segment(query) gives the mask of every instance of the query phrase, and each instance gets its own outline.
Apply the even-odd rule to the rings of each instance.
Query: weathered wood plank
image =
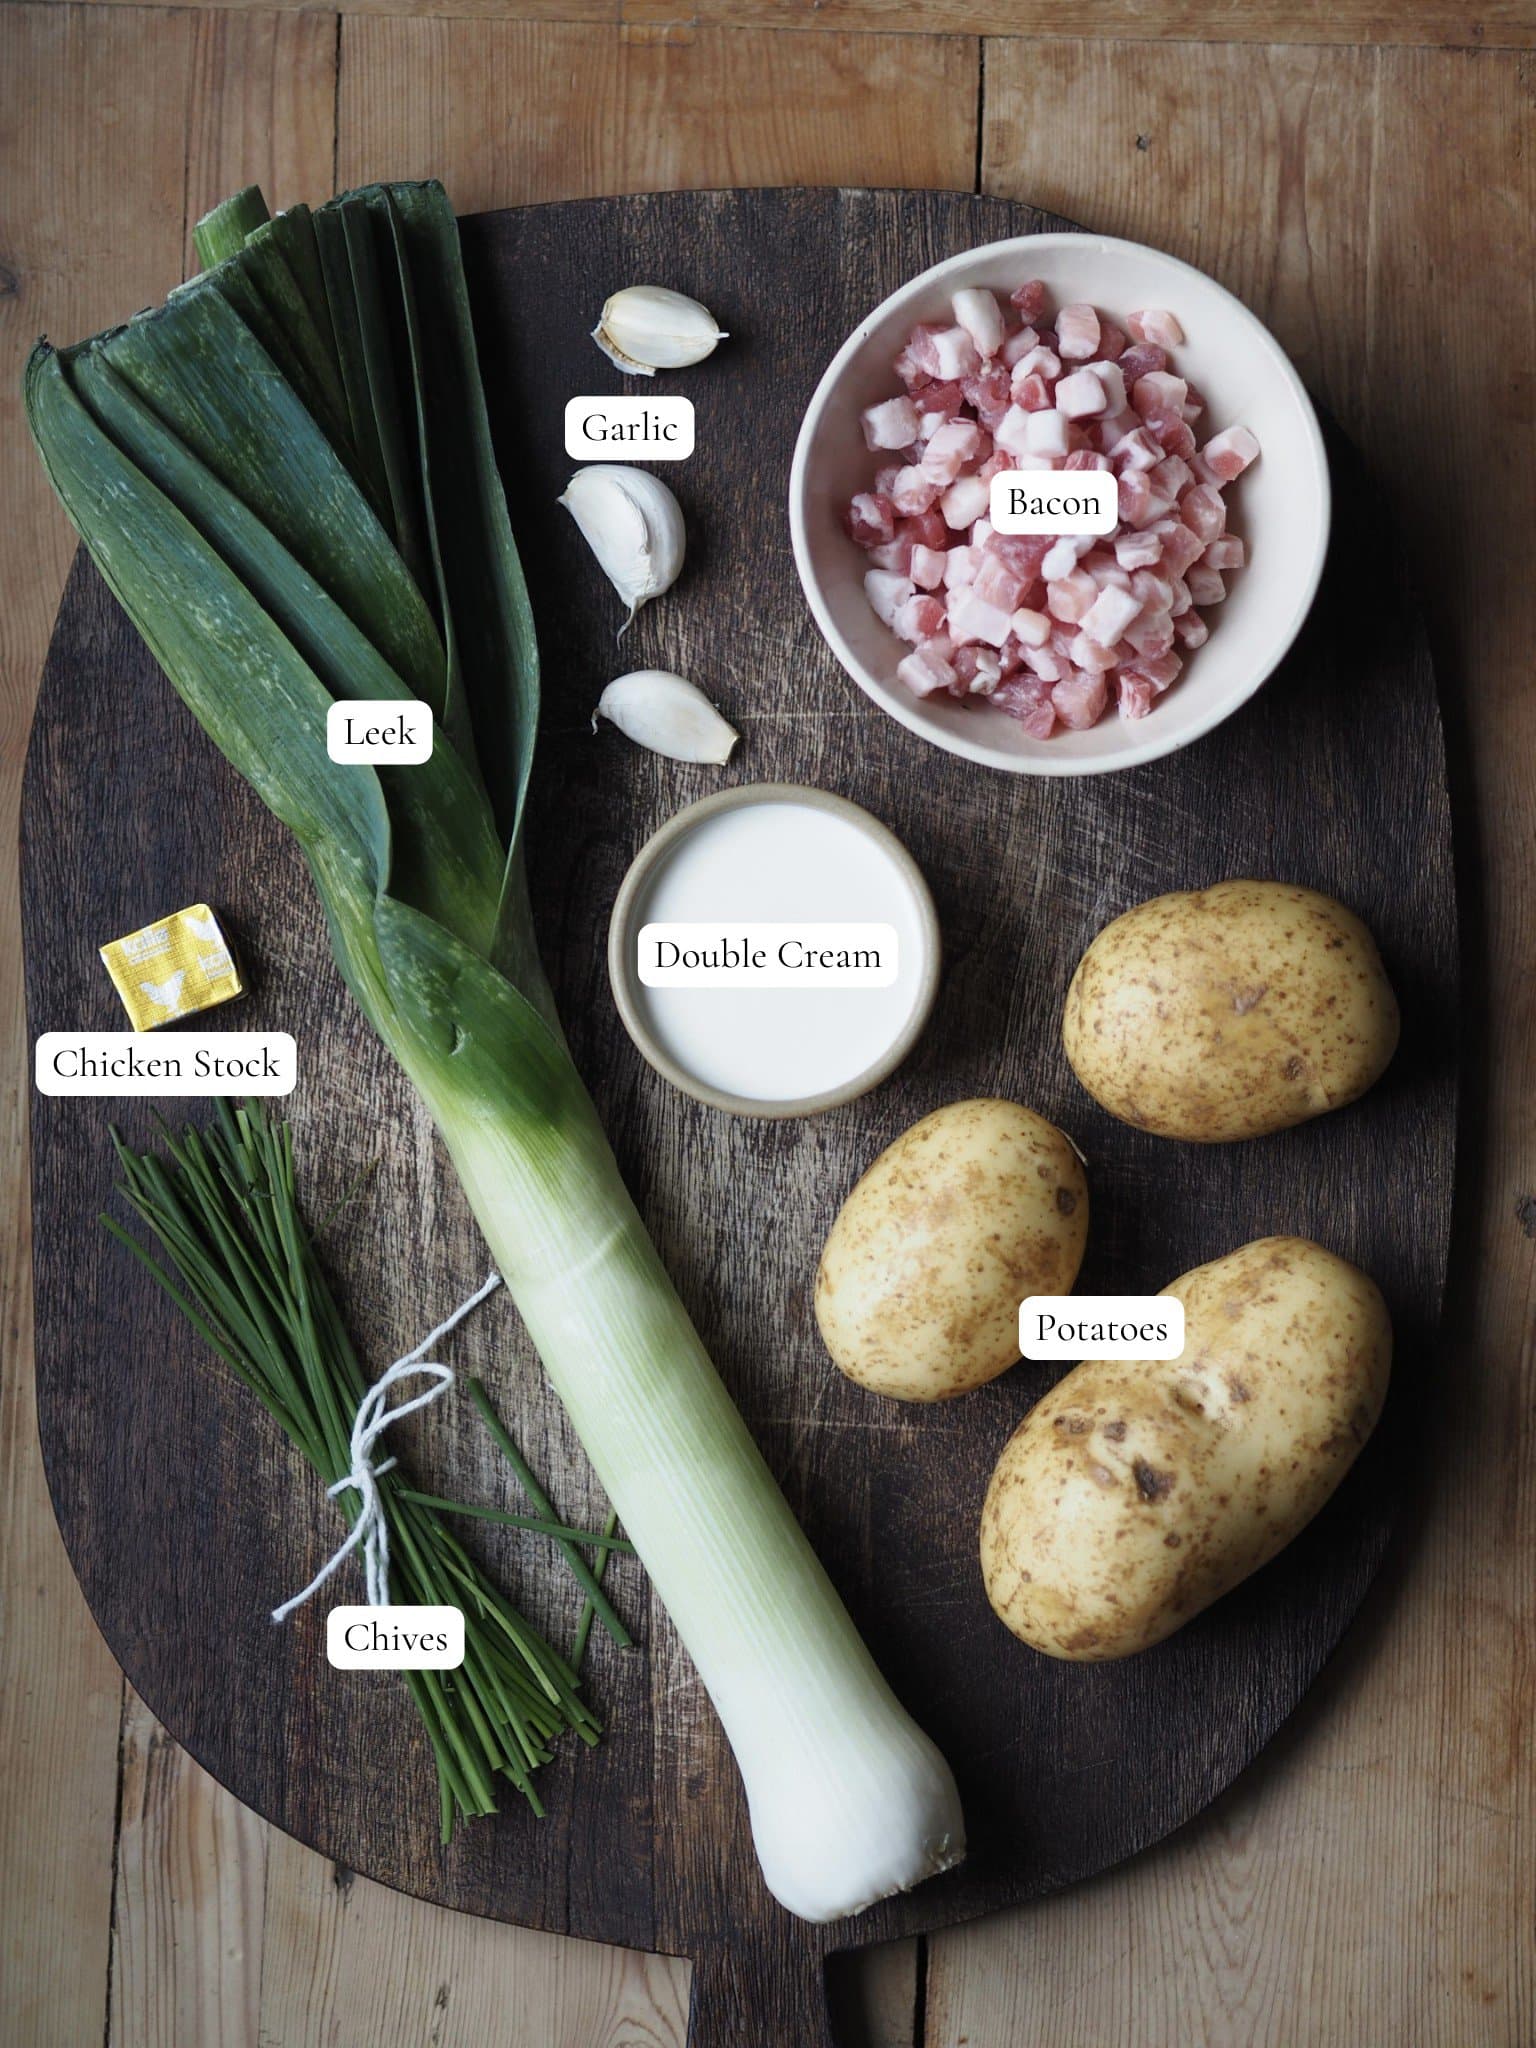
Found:
[[[270,1832],[260,2041],[275,2048],[325,2048],[365,2042],[386,2048],[430,2041],[433,2048],[567,2048],[683,2048],[688,1970],[680,1961],[535,1933],[445,1911],[338,1869],[275,1830]]]
[[[269,1829],[202,1771],[168,1735],[130,1689],[124,1713],[109,2048],[165,2048],[165,2043],[196,2042],[199,2048],[257,2048],[262,1970],[263,1908]]]
[[[640,191],[752,184],[903,184],[969,189],[974,177],[978,44],[962,37],[894,36],[876,41],[717,31],[616,33],[609,27],[349,16],[343,26],[338,172],[343,185],[374,177],[433,174],[443,178],[460,213],[539,200]]]
[[[703,26],[877,34],[914,30],[935,34],[1104,39],[1128,42],[1212,42],[1525,48],[1536,42],[1536,10],[1529,0],[1491,0],[1470,9],[1449,0],[1340,0],[1281,0],[1260,10],[1239,0],[1016,0],[927,0],[916,10],[909,0],[352,0],[348,14],[475,17],[536,22],[584,22],[668,28],[683,36]],[[242,0],[192,0],[192,4],[217,9],[241,7]],[[306,0],[276,0],[280,6],[302,10]],[[95,0],[95,4],[139,5],[142,0]]]
[[[6,505],[6,602],[0,606],[0,842],[15,846],[22,765],[38,676],[74,539],[40,472],[22,420],[19,376],[35,335],[84,332],[154,295],[177,264],[183,205],[183,121],[192,47],[190,18],[158,11],[88,19],[77,9],[13,6],[0,10],[0,74],[7,83],[0,166],[7,221],[0,247],[0,500]],[[6,2027],[37,2048],[69,2048],[101,2038],[106,2013],[121,1677],[91,1622],[59,1541],[44,1485],[33,1406],[30,1219],[27,1186],[28,1040],[23,1012],[15,874],[7,853],[0,897],[0,1511],[0,1857],[7,1906],[0,1916],[0,1980],[6,1985]]]
[[[1393,1593],[1283,1743],[1210,1814],[1171,1844],[1080,1893],[933,1940],[929,1983],[931,2048],[1001,2040],[1090,2048],[1111,2040],[1233,2048],[1249,2042],[1519,2048],[1536,2030],[1528,1876],[1534,1783],[1524,1643],[1532,1616],[1533,1250],[1516,1205],[1536,1188],[1532,981],[1536,896],[1528,849],[1536,801],[1535,592],[1511,567],[1508,536],[1528,529],[1536,448],[1520,370],[1533,320],[1534,120],[1524,64],[1498,56],[1255,50],[1208,53],[1196,96],[1183,52],[1149,52],[1132,66],[1090,47],[1029,49],[989,45],[985,171],[990,188],[1038,196],[1059,184],[1093,226],[1155,241],[1209,267],[1258,306],[1365,443],[1415,549],[1439,644],[1457,762],[1460,827],[1486,925],[1468,1021],[1479,1042],[1481,1144],[1464,1153],[1462,1229],[1440,1380],[1421,1536],[1405,1555]],[[1113,147],[1087,147],[1088,126],[1107,112]]]

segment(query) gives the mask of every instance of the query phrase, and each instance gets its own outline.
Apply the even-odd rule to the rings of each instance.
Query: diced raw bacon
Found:
[[[1047,588],[1047,608],[1052,617],[1069,624],[1078,625],[1099,596],[1098,587],[1087,573],[1079,568],[1074,568],[1070,575],[1051,581]]]
[[[1119,589],[1113,583],[1100,587],[1096,585],[1097,595],[1080,622],[1083,633],[1103,648],[1112,648],[1142,613],[1142,600],[1131,591]]]
[[[1057,383],[1054,394],[1056,407],[1069,419],[1076,420],[1103,415],[1108,409],[1108,397],[1103,384],[1094,368],[1086,366],[1061,378]]]
[[[1189,527],[1176,520],[1162,520],[1152,529],[1161,537],[1163,548],[1163,565],[1170,576],[1182,576],[1191,564],[1199,558],[1204,545]]]
[[[1207,441],[1200,452],[1213,477],[1222,482],[1230,482],[1243,472],[1260,453],[1259,443],[1249,428],[1239,425],[1227,429]]]
[[[1007,336],[999,353],[999,360],[1011,370],[1021,358],[1038,345],[1038,334],[1034,328],[1026,324]]]
[[[951,660],[958,680],[966,685],[968,695],[990,696],[995,690],[1002,677],[1003,669],[999,653],[988,645],[973,644],[959,647]]]
[[[980,355],[973,340],[964,327],[955,325],[937,331],[932,338],[939,378],[946,380],[958,380],[980,368]]]
[[[988,542],[988,551],[997,555],[1033,584],[1041,577],[1043,563],[1056,544],[1053,537],[1042,535],[1014,535],[995,533]]]
[[[1100,327],[1097,311],[1090,305],[1080,302],[1063,306],[1058,313],[1056,323],[1057,351],[1065,361],[1088,361],[1098,350]]]
[[[1207,545],[1225,532],[1227,513],[1225,503],[1218,488],[1208,483],[1194,484],[1179,498],[1179,515],[1184,524]]]
[[[956,680],[955,671],[947,657],[930,644],[920,646],[898,664],[896,670],[897,679],[917,697],[927,697],[950,688]]]
[[[880,449],[900,450],[909,447],[916,440],[918,429],[918,410],[910,397],[896,397],[867,408],[860,416],[867,447],[873,450]]]
[[[1123,374],[1115,361],[1096,361],[1089,366],[1104,387],[1106,395],[1106,415],[1116,418],[1130,408]]]
[[[1139,426],[1122,437],[1110,451],[1112,461],[1116,469],[1149,472],[1165,459],[1159,445],[1143,426]]]
[[[950,547],[947,551],[944,575],[944,587],[948,590],[956,590],[966,587],[973,581],[979,567],[981,558],[980,551],[966,545]]]
[[[962,390],[966,403],[973,407],[984,424],[990,429],[994,428],[1007,411],[1011,401],[1011,380],[1008,370],[1000,363],[992,363],[975,375],[962,380]]]
[[[871,405],[859,415],[866,443],[882,460],[872,489],[855,495],[844,514],[850,535],[867,553],[866,594],[877,616],[915,646],[896,671],[913,694],[994,701],[1036,738],[1094,724],[1113,697],[1123,717],[1142,717],[1210,632],[1199,608],[1225,597],[1224,573],[1243,566],[1245,545],[1227,531],[1223,488],[1257,456],[1258,440],[1241,425],[1214,435],[1198,453],[1193,423],[1204,414],[1204,399],[1171,364],[1169,351],[1184,341],[1177,319],[1160,308],[1137,311],[1122,328],[1084,303],[1068,304],[1049,322],[1042,281],[1030,280],[1011,296],[1020,324],[989,290],[965,288],[953,295],[953,325],[915,325],[894,363],[905,392]],[[1117,480],[1118,522],[1106,536],[995,534],[988,511],[991,478],[1004,470],[1110,472]]]
[[[919,417],[918,438],[924,442],[939,428],[958,414],[964,405],[963,385],[959,380],[931,383],[914,400]]]
[[[1196,452],[1195,436],[1192,429],[1184,418],[1161,417],[1158,436],[1169,456],[1191,461]]]
[[[1147,715],[1159,692],[1148,678],[1135,669],[1123,669],[1118,672],[1116,681],[1118,708],[1121,717],[1128,720],[1139,719]]]
[[[1066,577],[1074,572],[1083,555],[1091,551],[1094,545],[1094,537],[1066,535],[1055,538],[1041,562],[1040,573],[1043,579],[1049,583]]]
[[[953,295],[952,308],[957,324],[966,331],[979,355],[985,360],[994,356],[1003,344],[1005,330],[1002,309],[992,291],[979,288],[963,288]]]
[[[897,527],[898,534],[930,549],[942,550],[948,547],[951,537],[941,513],[933,508],[918,516],[899,519]]]
[[[895,511],[891,499],[879,493],[859,493],[851,500],[847,514],[847,525],[850,537],[857,545],[866,548],[884,544],[894,537]]]
[[[1186,381],[1167,371],[1150,371],[1135,379],[1131,386],[1132,406],[1145,417],[1154,412],[1168,412],[1178,416],[1187,391]]]
[[[1038,324],[1046,303],[1047,293],[1045,283],[1039,279],[1030,279],[1020,284],[1010,295],[1011,302],[1026,324]]]
[[[1048,644],[1051,633],[1051,621],[1048,614],[1033,609],[1020,607],[1013,615],[1011,623],[1012,634],[1022,648],[1039,648]]]
[[[1144,658],[1135,664],[1137,672],[1146,677],[1159,693],[1168,688],[1176,681],[1183,668],[1182,657],[1170,650],[1149,658]]]
[[[1193,476],[1187,464],[1178,455],[1168,455],[1151,471],[1149,479],[1155,491],[1173,501],[1177,501],[1181,493],[1193,483]]]
[[[1014,383],[1013,391],[1014,409],[1026,412],[1040,412],[1052,409],[1052,398],[1051,387],[1043,375],[1032,373]]]
[[[947,524],[953,529],[969,528],[987,509],[990,499],[989,482],[973,476],[962,476],[949,486],[939,503]]]
[[[1157,565],[1163,556],[1164,539],[1160,534],[1150,531],[1132,532],[1118,535],[1115,542],[1116,559],[1122,569],[1127,571]]]
[[[1145,471],[1125,468],[1118,478],[1118,508],[1120,520],[1131,526],[1139,528],[1150,523],[1153,493]]]
[[[1143,608],[1150,610],[1167,610],[1172,598],[1172,583],[1164,576],[1156,574],[1151,569],[1140,569],[1132,573],[1131,590]]]
[[[1069,730],[1085,730],[1096,724],[1106,708],[1108,697],[1108,684],[1105,674],[1073,670],[1051,689],[1051,704],[1062,725]]]
[[[864,589],[871,607],[879,618],[888,626],[893,625],[900,607],[913,594],[914,586],[911,577],[898,572],[877,570],[867,572],[864,579]]]
[[[1055,409],[1044,411],[1028,412],[1025,424],[1025,439],[1027,448],[1034,453],[1051,456],[1064,456],[1069,452],[1068,423],[1065,416]]]
[[[948,607],[948,626],[950,635],[957,646],[970,642],[982,641],[998,649],[1010,635],[1010,613],[979,598],[972,587],[951,594]]]
[[[933,433],[924,449],[920,464],[923,474],[941,485],[952,484],[967,463],[978,456],[981,430],[975,421],[957,418],[946,422]],[[924,506],[909,508],[915,510],[928,509]]]
[[[1164,349],[1171,349],[1182,345],[1186,338],[1180,323],[1172,313],[1163,309],[1145,309],[1129,314],[1126,325],[1132,338],[1137,343],[1152,344]]]
[[[941,329],[933,323],[918,323],[909,333],[906,344],[897,359],[898,372],[912,389],[910,373],[932,380],[939,376],[938,357],[935,340]],[[904,358],[907,368],[902,368]]]
[[[1094,640],[1084,629],[1080,629],[1068,644],[1068,656],[1074,668],[1094,675],[1103,675],[1117,667],[1122,657],[1113,646],[1105,646]]]
[[[1128,628],[1124,636],[1127,645],[1133,650],[1139,661],[1155,657],[1167,651],[1173,644],[1175,630],[1168,611],[1148,609]]]
[[[899,470],[891,486],[890,498],[895,512],[904,518],[925,515],[936,503],[943,485],[922,466],[912,465]]]
[[[946,623],[946,607],[944,601],[930,594],[914,591],[897,610],[892,625],[899,637],[915,645],[932,639],[944,631]]]
[[[932,591],[942,587],[947,550],[920,544],[912,546],[908,570],[919,589]]]
[[[1062,363],[1055,351],[1038,344],[1020,358],[1013,368],[1011,374],[1016,399],[1019,385],[1028,377],[1039,376],[1048,383],[1058,380],[1062,373]]]
[[[1137,379],[1147,374],[1167,370],[1169,357],[1161,347],[1137,344],[1123,351],[1117,361],[1128,386],[1133,386]]]
[[[985,550],[972,587],[977,597],[1000,607],[1011,614],[1021,605],[1031,586],[1031,579],[1021,575],[1003,559],[994,553]]]

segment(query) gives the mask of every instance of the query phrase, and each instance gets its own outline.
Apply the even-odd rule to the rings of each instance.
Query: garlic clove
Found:
[[[601,695],[593,719],[594,732],[599,718],[606,718],[635,743],[676,761],[724,765],[740,737],[697,686],[678,675],[658,670],[645,670],[630,673],[609,683]]]
[[[575,472],[559,501],[571,514],[605,574],[630,608],[620,638],[641,605],[670,588],[683,566],[685,534],[681,510],[669,487],[650,472],[626,465],[596,464]]]
[[[705,359],[725,336],[706,307],[697,301],[664,287],[644,285],[626,288],[608,298],[593,336],[604,353],[626,374],[654,375],[655,369],[686,367]]]

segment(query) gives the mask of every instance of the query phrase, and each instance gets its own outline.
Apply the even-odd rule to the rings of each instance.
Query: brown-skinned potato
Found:
[[[1158,1642],[1272,1558],[1319,1510],[1347,1471],[1379,1417],[1390,1371],[1391,1329],[1382,1296],[1367,1275],[1307,1239],[1276,1237],[1257,1241],[1184,1275],[1162,1291],[1185,1303],[1186,1347],[1177,1361],[1088,1361],[1075,1367],[1032,1409],[1006,1446],[989,1483],[979,1545],[987,1596],[1001,1619],[1028,1644],[1052,1656],[1086,1662],[1125,1656]]]
[[[1400,1026],[1397,1005],[1370,932],[1352,912],[1317,891],[1269,881],[1232,880],[1205,890],[1164,895],[1130,910],[1102,930],[1078,964],[1062,1016],[1064,1047],[1079,1080],[1103,1107],[1127,1123],[1165,1137],[1207,1143],[1256,1137],[1286,1128],[1354,1100],[1376,1081],[1395,1051]]]
[[[952,1103],[917,1122],[876,1159],[848,1196],[826,1240],[816,1279],[815,1314],[827,1348],[844,1374],[876,1392],[906,1400],[931,1401],[956,1396],[997,1376],[1018,1360],[1018,1306],[1028,1295],[1069,1293],[1081,1262],[1088,1226],[1088,1190],[1081,1160],[1061,1130],[1025,1107],[998,1099]]]

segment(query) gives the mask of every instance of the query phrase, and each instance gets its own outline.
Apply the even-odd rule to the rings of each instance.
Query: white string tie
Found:
[[[454,1370],[424,1355],[489,1297],[502,1283],[500,1274],[492,1272],[482,1286],[406,1355],[392,1363],[365,1394],[357,1410],[350,1436],[351,1469],[327,1490],[332,1499],[350,1488],[357,1492],[362,1506],[348,1535],[307,1587],[273,1612],[273,1622],[280,1622],[314,1595],[360,1545],[363,1553],[368,1605],[389,1605],[389,1532],[377,1481],[398,1463],[393,1456],[375,1464],[372,1452],[386,1430],[408,1415],[435,1403],[455,1382]],[[428,1377],[434,1384],[393,1408],[386,1405],[390,1390],[406,1379]]]

